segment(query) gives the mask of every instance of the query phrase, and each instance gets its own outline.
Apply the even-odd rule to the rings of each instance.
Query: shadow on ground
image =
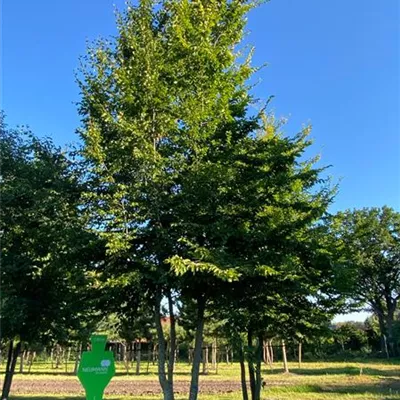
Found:
[[[400,378],[381,378],[381,379],[368,383],[359,383],[353,382],[347,385],[331,383],[322,385],[315,384],[305,385],[282,386],[278,387],[273,385],[264,389],[266,394],[279,394],[286,393],[290,394],[301,393],[328,393],[338,395],[375,395],[377,394],[386,396],[387,395],[400,395]]]
[[[339,367],[317,368],[313,369],[309,368],[293,368],[290,373],[298,375],[308,375],[312,376],[329,375],[359,375],[393,377],[400,377],[400,369],[390,369],[392,370],[376,369],[362,366],[358,367],[350,366]],[[276,369],[272,369],[274,370],[266,369],[262,372],[267,375],[280,374],[285,371],[282,369]]]

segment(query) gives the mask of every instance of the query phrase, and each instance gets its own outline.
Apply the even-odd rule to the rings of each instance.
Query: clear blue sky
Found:
[[[398,0],[273,0],[249,15],[250,42],[256,46],[255,63],[270,64],[258,76],[262,81],[256,89],[257,96],[264,98],[275,94],[273,107],[277,115],[291,118],[286,131],[292,135],[305,123],[313,123],[314,153],[322,153],[322,164],[332,164],[331,174],[337,179],[342,178],[339,195],[332,210],[357,207],[389,205],[400,210],[400,76],[400,13]],[[78,56],[85,54],[86,40],[115,34],[114,4],[123,9],[124,2],[119,0],[2,0],[2,107],[7,114],[9,125],[27,124],[39,135],[51,135],[59,145],[78,140],[74,131],[80,124],[74,103],[80,99],[74,79],[74,70],[78,65]]]

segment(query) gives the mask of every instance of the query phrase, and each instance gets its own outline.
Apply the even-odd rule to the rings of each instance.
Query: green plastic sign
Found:
[[[87,400],[102,400],[104,391],[107,386],[115,374],[115,370],[114,357],[112,351],[105,351],[107,339],[107,335],[93,335],[91,338],[91,351],[83,352],[78,371],[78,377],[85,390]]]

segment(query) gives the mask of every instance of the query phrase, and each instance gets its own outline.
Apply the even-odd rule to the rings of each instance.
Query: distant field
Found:
[[[264,400],[335,400],[343,399],[376,400],[400,400],[400,362],[362,362],[303,363],[301,370],[296,363],[289,364],[291,370],[290,374],[284,374],[280,364],[276,363],[272,369],[264,367],[263,374],[266,385],[261,395]],[[63,374],[64,366],[59,372],[52,370],[47,366],[38,364],[33,366],[31,374],[16,374],[13,388],[14,400],[79,400],[84,399],[83,393],[75,376]],[[122,400],[155,400],[161,398],[155,366],[149,365],[149,372],[139,376],[131,375],[127,376],[122,364],[118,364],[117,375],[106,392],[105,399]],[[207,375],[200,378],[200,400],[241,400],[240,389],[239,368],[237,364],[229,365],[220,363],[217,375],[213,370]],[[176,369],[176,382],[177,400],[186,399],[190,375],[190,368],[187,364],[179,363]],[[143,370],[146,371],[145,364]]]

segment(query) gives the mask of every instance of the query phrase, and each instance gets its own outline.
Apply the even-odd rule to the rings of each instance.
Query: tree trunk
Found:
[[[152,363],[154,366],[156,359],[157,361],[157,344],[153,343],[152,346],[153,346],[152,353]]]
[[[188,351],[188,364],[191,365],[193,361],[193,351],[195,351],[191,348],[189,348]]]
[[[208,373],[209,368],[208,367],[209,361],[208,363],[209,355],[209,349],[207,344],[203,349],[203,375],[207,375]]]
[[[286,347],[285,341],[283,339],[282,341],[282,354],[283,358],[284,372],[287,373],[289,372],[287,360]]]
[[[298,364],[299,370],[302,366],[302,344],[301,340],[298,344]]]
[[[204,297],[199,297],[197,303],[197,326],[195,338],[195,343],[193,361],[191,375],[191,379],[189,396],[189,400],[197,400],[198,395],[199,373],[200,366],[201,360],[203,339],[204,323],[204,315],[206,302]]]
[[[78,347],[75,361],[74,370],[74,375],[77,375],[79,364],[81,356],[82,350],[82,342],[81,342]]]
[[[218,373],[218,366],[217,347],[218,349],[217,342],[217,338],[215,337],[213,341],[212,350],[212,366],[215,372]]]
[[[255,375],[254,358],[254,354],[253,341],[252,332],[249,331],[247,336],[248,354],[248,366],[249,372],[250,386],[251,396],[252,400],[256,400],[255,396],[256,390],[256,379]]]
[[[31,370],[35,357],[36,353],[33,351],[31,351],[29,355],[28,366],[28,374],[32,373],[31,372]]]
[[[396,308],[391,304],[390,305],[390,309],[389,307],[386,320],[387,330],[387,343],[389,347],[389,352],[392,357],[396,356],[397,354],[393,332],[393,326],[394,316]]]
[[[272,339],[271,338],[268,342],[269,348],[269,353],[270,357],[271,367],[272,369],[272,365],[274,361],[274,351],[272,343]]]
[[[19,371],[22,375],[24,372],[24,367],[25,355],[26,351],[21,349],[20,364]]]
[[[140,371],[141,357],[141,339],[138,339],[140,340],[136,342],[136,375],[140,375]]]
[[[10,341],[10,346],[8,356],[7,364],[4,381],[2,395],[2,400],[8,400],[14,374],[16,365],[17,359],[20,353],[21,347],[21,342],[18,342],[15,348],[13,348],[13,341]]]
[[[70,358],[71,353],[71,349],[72,348],[68,347],[68,350],[66,354],[65,367],[65,373],[68,373],[68,365]]]
[[[168,294],[168,301],[170,321],[170,344],[168,364],[168,381],[173,389],[173,380],[174,376],[173,375],[175,362],[176,350],[177,341],[176,336],[176,321],[173,306],[173,301],[171,291]]]
[[[129,352],[127,348],[128,344],[127,342],[126,344],[122,344],[121,351],[122,354],[120,355],[123,357],[123,361],[127,375],[129,375],[130,369]]]
[[[272,369],[272,360],[270,351],[269,340],[265,341],[264,347],[266,360],[265,362],[269,365],[270,369]]]
[[[146,371],[147,375],[149,372],[149,368],[151,359],[151,355],[153,351],[153,350],[150,349],[150,345],[148,342],[147,355],[147,366]],[[152,343],[151,346],[153,346]]]
[[[256,400],[260,400],[261,392],[262,379],[261,372],[261,367],[263,351],[263,339],[262,335],[258,335],[258,344],[256,356],[256,375],[255,390],[254,399]]]
[[[376,312],[378,319],[381,337],[380,343],[381,345],[381,352],[386,355],[387,358],[389,358],[389,354],[387,344],[387,330],[386,332],[387,327],[385,323],[385,319],[382,312]]]
[[[239,343],[238,347],[239,353],[239,359],[241,375],[241,380],[242,396],[243,400],[248,400],[248,395],[246,379],[246,374],[245,361],[243,348],[242,343]]]
[[[54,348],[51,348],[50,359],[51,357],[51,368],[54,369]]]
[[[172,383],[168,380],[165,369],[166,363],[166,344],[161,321],[161,315],[160,311],[161,303],[161,294],[159,294],[156,299],[155,310],[154,317],[155,315],[155,323],[157,332],[158,348],[158,372],[160,385],[163,392],[163,396],[164,400],[174,400],[174,395]]]
[[[269,362],[269,358],[267,346],[266,341],[264,341],[263,344],[263,362],[266,364],[270,363]]]
[[[62,358],[63,360],[64,356],[65,349],[59,345],[57,345],[56,358],[56,369],[58,369],[62,363]]]
[[[7,394],[7,389],[9,377],[10,369],[12,361],[13,354],[13,350],[14,344],[13,340],[10,340],[9,349],[8,354],[6,367],[4,380],[3,384],[2,395],[2,399],[7,399],[8,393]]]
[[[203,348],[202,351],[202,374],[205,375],[206,373],[206,361],[205,352],[205,348]]]

